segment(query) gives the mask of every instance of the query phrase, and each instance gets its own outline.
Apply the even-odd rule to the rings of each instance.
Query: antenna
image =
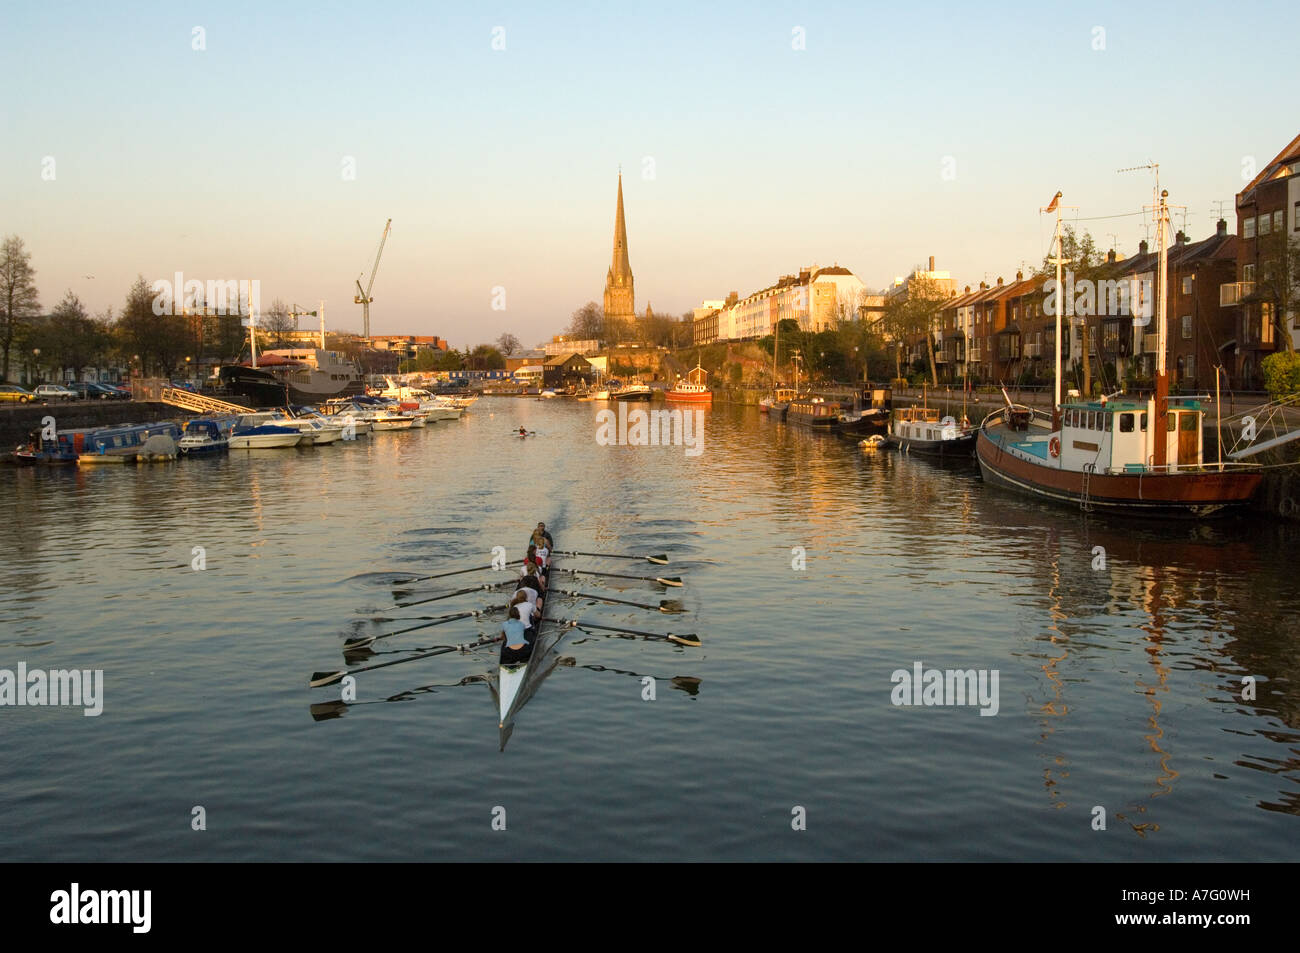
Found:
[[[1213,200],[1213,204],[1218,206],[1216,213],[1216,219],[1220,218],[1224,218],[1224,214],[1223,210],[1228,201],[1225,200]]]
[[[1119,237],[1117,233],[1106,233],[1111,240],[1110,246],[1110,250],[1117,250],[1118,242],[1118,237]]]

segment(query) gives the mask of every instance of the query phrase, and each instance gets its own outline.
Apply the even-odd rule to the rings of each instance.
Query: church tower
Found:
[[[615,230],[611,265],[607,273],[603,304],[605,319],[634,320],[635,316],[633,277],[629,261],[621,179],[620,171],[618,182]]]

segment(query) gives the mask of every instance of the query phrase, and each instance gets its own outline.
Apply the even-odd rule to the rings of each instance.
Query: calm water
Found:
[[[0,667],[104,669],[105,709],[97,719],[70,708],[0,708],[0,850],[9,859],[886,859],[1294,860],[1300,836],[1300,689],[1297,684],[1296,531],[1251,520],[1211,527],[1119,525],[1022,502],[983,487],[977,471],[878,453],[771,423],[749,408],[709,410],[705,451],[597,446],[592,404],[482,399],[462,421],[320,449],[254,452],[153,467],[47,471],[0,468]],[[388,584],[396,576],[486,564],[496,544],[514,557],[538,518],[552,526],[560,549],[669,553],[688,586],[665,593],[632,581],[622,590],[585,579],[580,588],[645,603],[679,597],[689,611],[676,616],[564,598],[556,612],[598,623],[702,634],[703,649],[570,634],[560,646],[565,657],[523,710],[505,752],[499,752],[494,699],[480,676],[494,669],[492,652],[447,655],[358,676],[359,702],[336,719],[314,721],[310,705],[339,699],[339,688],[307,689],[309,673],[342,667],[341,640],[358,631],[388,631],[363,620],[394,600]],[[992,718],[971,707],[894,707],[891,672],[924,667],[998,670],[1000,709]],[[384,652],[468,641],[492,626],[471,619],[378,643]],[[491,604],[491,594],[472,594],[391,614],[434,615]],[[639,574],[655,567],[617,560],[568,560],[565,565]],[[486,573],[427,583],[430,594],[493,578]],[[674,675],[700,679],[695,694],[672,687]],[[1257,699],[1240,698],[1244,675],[1257,677]],[[191,830],[193,807],[206,809],[207,831]],[[191,569],[193,546],[206,548],[206,571]],[[526,442],[508,436],[521,423],[541,433]],[[1107,831],[1091,830],[1096,805],[1107,810]],[[495,807],[506,808],[506,832],[491,829]],[[656,700],[643,700],[643,675],[655,677]],[[794,808],[806,810],[806,831],[792,830]]]

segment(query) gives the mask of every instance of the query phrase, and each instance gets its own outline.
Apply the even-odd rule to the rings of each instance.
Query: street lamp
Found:
[[[39,377],[39,362],[40,348],[33,348],[32,352],[33,356],[33,380]]]

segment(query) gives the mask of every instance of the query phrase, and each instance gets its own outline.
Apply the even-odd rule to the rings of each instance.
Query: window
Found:
[[[1167,432],[1175,432],[1178,414],[1171,412],[1167,414]]]
[[[1284,210],[1279,209],[1273,212],[1273,229],[1278,232],[1284,231]]]
[[[1257,234],[1260,236],[1270,234],[1271,218],[1269,214],[1265,213],[1258,216],[1257,227]]]
[[[1272,344],[1274,339],[1272,302],[1261,302],[1260,311],[1261,316],[1260,333],[1260,339],[1261,343]]]
[[[1251,217],[1252,218],[1246,218],[1243,222],[1243,239],[1251,239],[1255,237],[1255,218]]]
[[[1184,432],[1194,432],[1197,428],[1197,422],[1198,414],[1191,412],[1185,412],[1180,414],[1180,429]]]
[[[1103,414],[1103,429],[1107,432],[1111,432],[1113,429],[1113,414],[1105,413],[1107,414]]]
[[[1185,375],[1189,378],[1195,378],[1195,355],[1187,355],[1185,363]]]
[[[1182,279],[1182,294],[1191,294],[1193,280],[1191,276],[1187,276]]]
[[[1254,263],[1243,265],[1242,274],[1242,281],[1253,282],[1255,279],[1255,275],[1256,267]]]
[[[1140,431],[1146,433],[1148,426],[1148,414],[1144,411],[1140,416]]]
[[[1300,231],[1300,201],[1297,201],[1293,208],[1293,231]]]
[[[1190,339],[1192,336],[1192,315],[1185,315],[1181,317],[1182,339]]]
[[[1125,433],[1132,433],[1134,429],[1135,418],[1133,413],[1124,413],[1120,415],[1120,432]]]

